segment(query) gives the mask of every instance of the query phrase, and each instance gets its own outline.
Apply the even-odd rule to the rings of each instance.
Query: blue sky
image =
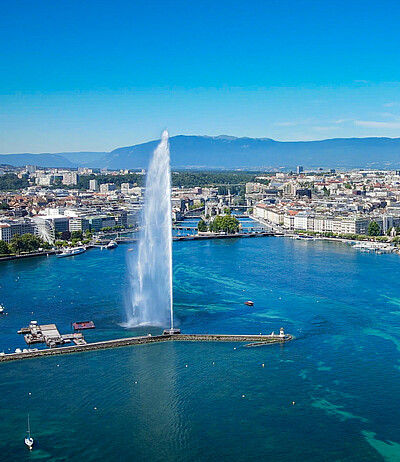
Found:
[[[400,136],[400,4],[396,1],[306,1],[302,0],[226,1],[136,1],[14,0],[0,4],[0,153],[93,150],[104,151],[157,138],[166,126],[172,134],[197,134],[266,137],[282,140],[305,140],[337,137]]]

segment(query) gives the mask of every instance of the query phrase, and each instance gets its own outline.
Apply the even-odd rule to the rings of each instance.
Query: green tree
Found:
[[[28,233],[21,236],[17,234],[12,239],[10,245],[12,251],[19,255],[21,252],[31,252],[39,249],[40,248],[50,248],[49,244],[45,242],[37,236]]]
[[[231,213],[231,211],[229,207],[225,207],[223,210],[224,214],[226,215],[230,215]]]
[[[209,226],[209,231],[216,233],[221,232],[225,232],[231,234],[233,234],[237,232],[239,228],[239,222],[236,217],[229,215],[225,216],[216,216]]]
[[[381,231],[379,226],[377,222],[375,221],[371,221],[368,226],[368,235],[371,236],[379,236],[381,235]]]
[[[5,255],[10,253],[10,249],[8,244],[5,241],[1,240],[0,241],[0,254]]]
[[[205,221],[201,219],[198,223],[197,227],[199,232],[206,232],[208,228],[206,223]]]
[[[82,238],[82,231],[72,231],[71,234],[71,239],[77,240],[81,240]]]

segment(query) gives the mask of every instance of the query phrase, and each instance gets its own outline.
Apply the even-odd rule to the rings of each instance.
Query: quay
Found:
[[[27,350],[10,354],[0,353],[0,363],[9,361],[40,357],[74,353],[97,350],[155,343],[170,341],[189,341],[212,342],[230,342],[247,343],[247,342],[267,344],[282,344],[294,338],[289,334],[285,334],[282,328],[279,334],[259,335],[200,334],[166,334],[154,336],[150,335],[146,336],[122,338],[118,339],[89,343],[38,350]]]

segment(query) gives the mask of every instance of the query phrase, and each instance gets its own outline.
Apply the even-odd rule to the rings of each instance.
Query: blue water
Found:
[[[0,460],[87,461],[249,461],[281,460],[286,461],[400,461],[399,403],[400,377],[400,295],[398,277],[400,258],[395,255],[376,255],[360,253],[344,244],[318,241],[307,242],[278,237],[266,238],[174,242],[174,289],[176,321],[183,332],[244,333],[268,333],[283,326],[297,338],[288,344],[251,348],[229,343],[174,343],[139,346],[0,364]],[[85,334],[88,341],[160,331],[147,328],[127,330],[120,326],[124,319],[124,300],[127,288],[126,259],[129,249],[137,250],[134,244],[127,244],[110,251],[94,249],[76,257],[60,259],[48,257],[0,263],[0,300],[10,314],[0,317],[0,351],[26,346],[16,331],[33,319],[43,324],[55,322],[62,333],[69,332],[72,321],[93,319],[97,328]],[[36,449],[30,454],[23,443],[29,411]],[[242,303],[249,299],[255,301],[252,308]]]

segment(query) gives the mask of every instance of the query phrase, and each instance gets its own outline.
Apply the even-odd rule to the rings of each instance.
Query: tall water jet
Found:
[[[173,330],[173,295],[172,272],[172,226],[170,156],[169,149],[168,132],[164,130],[160,143],[154,152],[148,170],[146,182],[145,201],[140,220],[140,228],[137,254],[132,252],[129,259],[130,281],[129,296],[126,309],[127,313],[127,326],[152,325],[167,327],[168,323]]]

